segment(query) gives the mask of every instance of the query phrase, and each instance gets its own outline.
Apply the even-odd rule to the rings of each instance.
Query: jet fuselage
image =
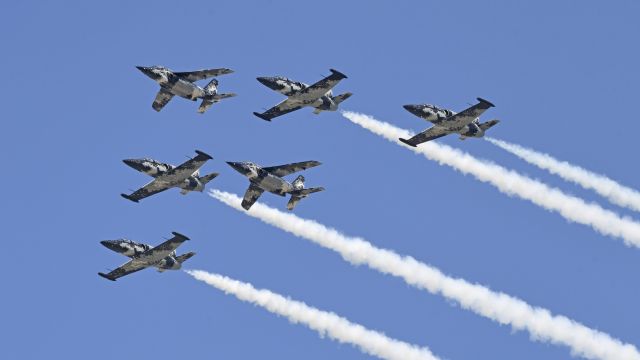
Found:
[[[158,83],[165,90],[175,95],[194,101],[200,98],[204,98],[208,94],[203,88],[192,82],[183,79],[176,75],[170,70],[166,68],[157,66],[147,67],[138,66],[137,68],[146,75]]]
[[[136,170],[151,176],[155,178],[161,176],[174,169],[175,165],[160,162],[156,160],[145,158],[141,159],[127,159],[123,160],[124,163]],[[195,173],[186,179],[174,183],[168,182],[168,186],[176,186],[185,191],[198,191],[202,192],[206,186],[200,180],[199,171],[196,171]]]
[[[443,109],[431,104],[417,104],[413,105],[404,105],[403,107],[408,111],[414,115],[430,122],[436,125],[442,126],[450,130],[459,134],[461,139],[469,137],[474,137],[479,138],[484,136],[485,132],[480,123],[479,118],[474,119],[472,123],[464,126],[455,128],[447,126],[447,122],[446,119],[456,114],[456,112],[447,109]],[[494,122],[491,126],[495,125]]]
[[[261,168],[260,166],[251,162],[226,162],[237,171],[247,177],[250,181],[250,182],[271,193],[282,196],[297,189],[288,181],[280,177],[274,175]]]
[[[120,239],[116,240],[105,240],[101,241],[101,244],[111,250],[133,259],[138,257],[146,251],[152,248],[150,245],[139,243],[126,239]],[[176,254],[174,250],[170,255],[158,260],[155,264],[150,265],[156,267],[159,271],[170,270],[177,270],[181,268],[181,263],[175,259]]]

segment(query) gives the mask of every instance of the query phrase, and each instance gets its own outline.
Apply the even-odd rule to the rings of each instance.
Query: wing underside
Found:
[[[305,161],[301,162],[269,167],[264,167],[263,169],[268,172],[276,176],[282,177],[290,174],[311,168],[317,166],[321,165],[321,163],[317,161]]]
[[[161,88],[157,94],[152,106],[153,109],[159,112],[173,97],[174,95],[166,90]]]
[[[148,264],[142,262],[137,260],[138,259],[133,259],[121,266],[113,270],[106,274],[100,272],[99,275],[109,280],[114,281],[119,278],[141,270],[149,266]]]
[[[298,101],[288,98],[263,113],[258,113],[254,112],[254,115],[258,116],[264,120],[269,121],[272,119],[294,111],[301,109],[304,105]]]
[[[452,129],[459,129],[469,124],[479,117],[483,113],[488,109],[494,106],[493,104],[483,99],[478,98],[479,103],[476,104],[460,112],[445,119],[440,125]]]
[[[172,187],[163,181],[159,178],[156,178],[141,188],[135,191],[131,195],[122,194],[122,196],[132,201],[137,202],[142,199],[161,192],[166,190]]]
[[[401,139],[399,140],[406,144],[414,147],[419,144],[433,140],[442,137],[451,133],[452,132],[443,127],[439,126],[434,126],[408,139],[399,138]]]
[[[338,84],[342,79],[346,78],[345,75],[333,69],[331,69],[332,74],[317,82],[307,87],[298,93],[294,95],[294,97],[305,100],[315,100],[321,97]]]
[[[249,210],[251,206],[255,203],[262,194],[264,190],[258,186],[252,183],[251,183],[244,196],[241,204],[242,206],[245,210]]]
[[[196,149],[197,156],[168,171],[168,172],[158,179],[173,183],[182,181],[187,178],[191,176],[198,170],[202,167],[207,160],[212,159],[210,155]]]
[[[174,74],[183,79],[188,81],[193,82],[230,73],[234,72],[232,70],[224,68],[219,69],[206,69],[188,72],[175,72]]]

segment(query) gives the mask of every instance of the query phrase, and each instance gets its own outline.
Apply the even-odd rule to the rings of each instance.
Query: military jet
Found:
[[[153,180],[130,195],[121,194],[122,197],[135,202],[147,197],[174,187],[182,188],[180,193],[184,195],[191,191],[203,191],[207,183],[220,174],[214,173],[202,176],[199,175],[199,170],[207,160],[212,159],[210,155],[196,149],[197,156],[185,162],[177,167],[173,165],[146,158],[142,159],[126,159],[122,162],[135,169],[155,178]]]
[[[111,240],[105,240],[100,243],[109,249],[131,258],[128,262],[107,274],[100,272],[97,274],[109,280],[114,281],[119,278],[148,267],[154,267],[160,272],[167,270],[176,270],[180,269],[183,262],[195,255],[194,251],[180,255],[176,255],[175,250],[185,241],[190,238],[176,232],[172,232],[174,237],[155,247],[125,239]]]
[[[237,95],[233,93],[218,93],[217,87],[218,83],[218,79],[213,79],[203,88],[194,83],[197,81],[226,74],[233,73],[233,70],[224,68],[218,69],[207,69],[188,72],[174,72],[167,68],[162,66],[156,66],[148,67],[136,66],[139,70],[159,84],[161,88],[156,97],[152,105],[153,109],[159,112],[175,95],[194,101],[201,99],[203,100],[197,112],[203,113],[213,104],[218,102],[223,99],[235,96]]]
[[[419,144],[426,142],[451,134],[456,133],[460,135],[460,139],[463,140],[469,137],[483,137],[486,130],[499,123],[499,120],[490,120],[481,124],[478,117],[488,109],[495,106],[490,102],[481,98],[476,99],[480,102],[458,113],[429,104],[405,105],[403,107],[414,115],[431,122],[434,126],[408,139],[399,138],[400,141],[415,148]]]
[[[330,69],[332,74],[310,86],[306,84],[288,79],[284,77],[258,77],[257,80],[269,88],[289,97],[263,113],[254,112],[253,114],[264,120],[269,121],[274,118],[305,107],[310,106],[315,108],[313,114],[318,114],[323,111],[336,111],[340,103],[349,98],[353,94],[349,92],[339,95],[333,96],[331,89],[338,84],[339,81],[348,77],[334,69]]]
[[[317,161],[306,161],[302,162],[270,167],[262,167],[251,162],[226,162],[233,168],[240,173],[249,178],[250,185],[244,196],[243,200],[241,204],[245,210],[249,210],[251,206],[255,203],[264,191],[285,197],[288,194],[292,195],[287,205],[288,210],[293,210],[300,200],[315,192],[323,191],[324,187],[308,188],[304,188],[304,183],[305,179],[301,174],[291,183],[281,177],[320,165],[321,163]]]

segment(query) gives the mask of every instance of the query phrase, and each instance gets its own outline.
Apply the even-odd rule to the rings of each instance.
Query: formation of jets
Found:
[[[159,112],[176,95],[193,101],[202,100],[197,112],[204,113],[215,103],[236,95],[232,93],[219,93],[217,76],[234,73],[231,69],[224,68],[200,70],[188,72],[175,72],[163,66],[142,67],[138,66],[139,70],[161,85],[151,108]],[[264,113],[253,112],[258,117],[269,122],[276,117],[307,107],[312,107],[314,115],[325,111],[336,111],[341,103],[353,95],[349,92],[333,96],[332,89],[347,75],[330,68],[331,74],[310,86],[284,77],[257,77],[258,82],[288,97]],[[276,166],[262,167],[252,162],[227,162],[227,164],[247,178],[250,183],[241,204],[247,212],[265,191],[284,197],[290,196],[287,206],[287,210],[293,210],[300,200],[314,193],[324,191],[323,187],[305,188],[305,178],[301,175],[291,182],[283,177],[321,165],[319,161],[306,161]],[[125,164],[138,171],[153,177],[152,181],[130,194],[120,194],[124,198],[136,202],[171,188],[179,188],[183,196],[192,191],[203,192],[207,184],[220,174],[214,173],[200,176],[200,168],[213,157],[197,149],[196,156],[177,166],[147,158],[122,160]],[[402,106],[412,114],[432,123],[432,127],[408,139],[400,138],[400,141],[412,147],[451,134],[458,134],[461,139],[484,136],[485,131],[497,124],[498,119],[480,123],[479,116],[495,105],[479,97],[478,103],[458,113],[429,104],[406,105]],[[174,231],[172,238],[155,247],[125,239],[101,241],[105,247],[129,257],[130,261],[108,273],[98,273],[102,277],[114,281],[121,277],[148,267],[154,267],[159,271],[180,269],[183,262],[195,255],[192,251],[178,256],[176,250],[188,237]],[[214,78],[202,88],[194,82]]]

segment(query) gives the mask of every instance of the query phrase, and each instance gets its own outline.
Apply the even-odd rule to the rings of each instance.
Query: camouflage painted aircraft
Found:
[[[174,187],[182,188],[180,193],[184,195],[191,191],[203,191],[207,183],[220,174],[214,173],[202,176],[199,175],[199,170],[207,160],[212,159],[210,155],[196,149],[197,156],[185,162],[177,167],[173,165],[146,158],[142,159],[126,159],[122,162],[135,169],[155,178],[153,180],[130,195],[121,194],[122,197],[135,202],[147,197]]]
[[[495,106],[487,100],[477,98],[479,103],[458,113],[446,109],[442,109],[430,104],[404,105],[403,107],[414,115],[431,122],[434,126],[408,139],[399,138],[400,141],[415,148],[419,144],[429,141],[451,134],[456,133],[460,135],[461,141],[469,137],[483,137],[486,130],[499,123],[499,120],[492,120],[482,123],[479,122],[479,116],[489,108]]]
[[[224,68],[218,69],[207,69],[189,72],[174,72],[167,68],[160,66],[145,67],[137,66],[139,70],[159,84],[161,88],[156,97],[152,105],[153,109],[159,112],[175,95],[194,101],[201,99],[203,100],[197,112],[203,113],[213,104],[218,102],[223,99],[235,96],[237,95],[233,93],[220,94],[217,89],[218,79],[213,79],[203,88],[194,83],[197,81],[226,74],[233,73],[233,70]]]
[[[109,280],[114,281],[119,278],[149,267],[154,267],[160,272],[167,270],[176,270],[180,269],[183,262],[195,255],[194,251],[180,255],[176,255],[175,250],[185,241],[190,238],[176,232],[172,232],[174,237],[155,247],[125,239],[111,240],[105,240],[100,243],[109,249],[131,258],[131,260],[114,270],[106,274],[100,272],[99,275]]]
[[[349,98],[353,94],[348,92],[334,97],[331,89],[337,85],[339,81],[347,77],[334,69],[330,69],[332,74],[310,86],[306,84],[288,79],[284,77],[258,77],[257,80],[269,88],[289,97],[263,113],[254,112],[254,115],[264,120],[269,121],[274,118],[305,107],[310,106],[315,108],[313,114],[318,114],[323,111],[336,111],[340,103]]]
[[[324,191],[323,187],[309,188],[304,188],[304,183],[305,179],[301,174],[291,183],[281,177],[320,165],[321,163],[317,161],[306,161],[302,162],[270,167],[262,167],[251,162],[226,162],[233,168],[240,173],[249,178],[250,185],[244,196],[243,200],[241,204],[245,210],[249,210],[251,206],[255,203],[264,191],[285,197],[288,194],[292,195],[286,207],[292,211],[300,200],[315,192]]]

